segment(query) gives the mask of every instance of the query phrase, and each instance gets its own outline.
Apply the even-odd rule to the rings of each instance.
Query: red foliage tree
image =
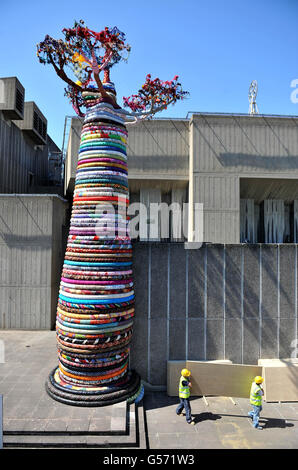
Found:
[[[44,64],[51,64],[59,77],[67,83],[66,94],[70,99],[76,112],[81,116],[85,114],[80,110],[83,105],[82,92],[95,89],[100,92],[103,100],[111,104],[121,112],[132,116],[136,118],[152,116],[157,112],[166,109],[168,105],[186,97],[188,93],[183,91],[176,75],[172,81],[162,81],[158,78],[152,80],[151,75],[147,75],[145,83],[136,94],[123,98],[125,107],[130,108],[131,112],[121,109],[103,87],[100,72],[104,73],[103,82],[110,82],[110,69],[116,64],[123,60],[127,60],[131,47],[126,43],[125,34],[117,28],[106,28],[100,32],[96,32],[86,27],[82,19],[71,28],[63,28],[64,39],[57,40],[47,35],[44,40],[37,45],[37,54],[40,62]],[[70,69],[74,78],[69,77],[66,72],[66,68]]]

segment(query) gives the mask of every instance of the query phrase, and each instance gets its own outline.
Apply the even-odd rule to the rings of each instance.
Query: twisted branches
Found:
[[[68,85],[64,93],[69,97],[75,110],[81,116],[85,116],[80,108],[84,105],[83,92],[99,92],[100,100],[110,104],[121,113],[136,119],[143,119],[163,110],[169,105],[186,97],[188,92],[183,91],[176,75],[172,81],[162,81],[158,78],[152,80],[151,75],[147,74],[145,83],[137,93],[127,98],[123,97],[124,107],[130,108],[130,112],[121,108],[117,105],[115,97],[106,91],[104,84],[110,81],[109,73],[113,66],[123,60],[127,60],[131,48],[125,41],[125,34],[117,28],[105,28],[101,32],[96,32],[86,27],[83,20],[75,22],[73,28],[63,28],[64,39],[57,40],[47,35],[44,40],[37,45],[37,55],[41,63],[52,65],[57,75]],[[100,72],[104,72],[104,82],[100,78]],[[66,73],[66,67],[71,71],[72,77]]]

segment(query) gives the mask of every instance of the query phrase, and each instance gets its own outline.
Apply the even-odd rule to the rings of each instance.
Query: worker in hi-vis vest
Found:
[[[181,371],[181,375],[179,383],[179,396],[180,402],[176,410],[176,414],[182,416],[182,410],[185,409],[187,423],[191,424],[195,424],[194,420],[192,419],[191,412],[191,408],[189,399],[190,395],[190,387],[192,386],[190,380],[191,373],[188,369],[184,369]]]
[[[260,413],[262,409],[262,397],[264,394],[263,388],[261,387],[261,383],[262,385],[264,379],[260,376],[256,376],[253,382],[252,383],[250,393],[250,403],[253,407],[253,410],[248,413],[249,417],[251,417],[253,421],[252,423],[254,428],[259,429],[261,430],[262,428],[259,424],[259,419]]]

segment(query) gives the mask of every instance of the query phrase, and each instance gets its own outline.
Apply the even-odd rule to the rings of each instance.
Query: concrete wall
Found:
[[[227,359],[240,364],[257,364],[258,358],[289,358],[294,348],[291,342],[297,338],[297,244],[277,245],[204,245],[200,250],[186,250],[183,243],[135,243],[134,248],[134,267],[136,302],[136,314],[133,340],[131,351],[131,365],[136,368],[145,381],[158,385],[165,385],[167,360],[210,360]]]
[[[20,193],[18,194],[33,192],[33,186],[30,186],[29,173],[34,174],[33,185],[38,185],[45,181],[48,175],[48,149],[47,145],[40,147],[36,147],[34,142],[27,136],[12,121],[5,119],[4,115],[0,110],[0,193]]]
[[[69,204],[58,196],[38,195],[0,195],[0,258],[1,262],[0,277],[0,328],[43,329],[51,329],[55,323],[57,301],[64,254],[64,242],[66,230],[66,212]]]
[[[189,121],[184,119],[153,119],[155,120],[142,121],[134,125],[128,126],[128,146],[127,151],[128,155],[129,179],[165,179],[188,180],[189,146]]]
[[[152,187],[152,182],[157,180],[166,181],[173,187],[172,181],[179,183],[184,187],[188,180],[189,144],[189,121],[184,119],[154,119],[127,126],[128,134],[128,143],[127,147],[128,163],[129,170],[128,175],[133,190],[137,182],[138,189],[142,185],[144,181],[149,181]],[[74,184],[80,139],[80,135],[82,124],[82,119],[72,117],[68,140],[65,169],[65,191],[72,192],[74,188]]]

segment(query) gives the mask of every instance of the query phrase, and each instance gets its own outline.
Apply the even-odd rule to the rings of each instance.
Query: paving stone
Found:
[[[186,433],[193,432],[193,427],[186,422],[186,419],[181,417],[180,420],[179,424],[174,422],[174,423],[169,422],[163,420],[156,423],[156,427],[158,430],[158,434],[161,435],[172,433],[174,434],[178,432],[182,433]]]
[[[56,431],[61,432],[66,431],[68,427],[68,423],[67,419],[47,419],[46,422],[45,431]]]
[[[92,417],[90,420],[89,425],[89,431],[96,431],[101,432],[110,431],[110,419],[109,417],[95,418]]]
[[[67,431],[85,432],[90,430],[90,420],[78,419],[68,419],[67,422]]]
[[[59,418],[62,416],[67,419],[70,420],[72,419],[72,411],[67,405],[67,407],[57,402],[53,401],[53,403],[49,411],[48,419],[54,419]]]
[[[23,412],[23,416],[32,417],[33,417],[37,419],[49,419],[50,417],[51,410],[49,408],[42,406],[37,405],[35,408],[31,409],[31,411],[27,410],[27,414],[26,416],[26,411]]]
[[[8,407],[3,408],[3,417],[8,418],[15,419],[18,415],[17,410],[18,412],[19,407],[18,403],[14,403]]]
[[[45,435],[39,436],[33,436],[4,436],[4,444],[8,445],[12,443],[26,444],[28,446],[29,444],[36,445],[45,444],[50,445],[51,443],[54,447],[56,443],[57,444],[67,447],[67,444],[71,444],[73,446],[77,446],[81,443],[85,444],[87,440],[85,436],[56,436],[58,437]]]
[[[111,443],[111,438],[115,436],[86,436],[86,440],[87,444],[91,445],[100,446],[111,446],[112,442]],[[122,436],[121,437],[122,439]]]
[[[125,432],[126,426],[126,419],[115,417],[111,417],[110,424],[110,431],[113,432]]]
[[[175,449],[179,448],[179,443],[178,438],[176,434],[162,434],[158,433],[158,435],[152,435],[154,436],[149,435],[150,448],[159,449]]]
[[[24,431],[25,428],[27,423],[27,420],[23,419],[5,419],[3,425],[3,430],[6,431]]]
[[[79,419],[91,419],[93,412],[91,408],[85,407],[79,408],[81,407],[74,406],[72,407],[68,407],[70,408],[68,413],[69,413],[68,417]]]
[[[22,429],[23,431],[42,432],[45,430],[47,424],[47,420],[43,419],[26,419],[25,422],[24,428]]]
[[[18,404],[16,408],[14,408],[14,416],[12,417],[17,417],[20,419],[28,419],[32,417],[33,413],[33,409],[32,405],[28,405]],[[5,415],[7,416],[10,410],[6,410],[5,408]],[[43,416],[39,415],[38,414],[39,418],[43,418]]]
[[[280,413],[285,419],[289,419],[289,420],[293,419],[294,420],[298,420],[298,409],[288,403],[281,403],[278,408],[278,409]]]
[[[127,413],[127,409],[126,402],[120,402],[114,405],[113,406],[111,412],[110,427],[110,431],[113,432],[122,432],[124,433],[126,429]]]
[[[179,400],[175,397],[168,397],[166,392],[151,392],[147,391],[143,401],[148,432],[148,438],[145,437],[144,408],[136,407],[139,418],[140,437],[136,434],[135,406],[129,406],[129,434],[114,435],[121,429],[126,432],[126,404],[122,403],[106,407],[82,408],[64,405],[51,399],[45,391],[44,383],[50,370],[56,365],[55,332],[7,331],[1,337],[5,336],[7,364],[0,365],[0,391],[4,396],[4,430],[19,431],[40,431],[44,430],[65,431],[66,435],[50,436],[4,436],[4,442],[43,445],[53,445],[58,443],[64,446],[96,445],[112,448],[120,447],[130,449],[137,446],[145,448],[148,441],[151,449],[266,449],[297,449],[298,435],[298,403],[264,403],[260,421],[264,423],[264,430],[260,432],[253,429],[247,415],[251,408],[248,399],[234,398],[236,406],[226,397],[207,397],[209,407],[200,397],[193,397],[191,401],[192,413],[196,421],[195,427],[188,425],[183,417],[177,417],[175,411]],[[258,352],[254,348],[253,338],[246,337],[244,346],[245,360],[255,356]],[[255,317],[249,309],[249,287],[245,280],[245,317]],[[83,436],[67,435],[67,431],[85,432],[89,430],[101,432],[100,436]],[[31,348],[26,348],[26,344],[30,344]]]

